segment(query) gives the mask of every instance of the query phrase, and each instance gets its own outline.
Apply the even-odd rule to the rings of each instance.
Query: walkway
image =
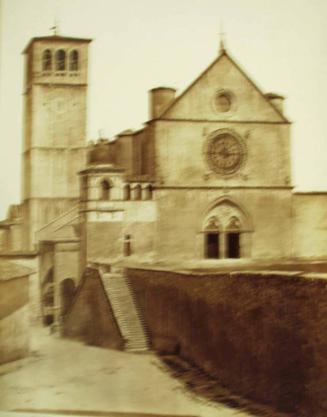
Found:
[[[111,413],[132,413],[131,416],[140,417],[145,413],[169,416],[226,417],[249,417],[249,414],[215,404],[206,404],[200,399],[186,392],[180,382],[170,376],[160,368],[160,360],[154,354],[135,354],[86,346],[80,343],[47,335],[44,329],[37,331],[33,341],[34,356],[28,360],[20,361],[0,367],[0,410],[44,410],[42,417],[48,412],[60,412],[65,409],[75,413],[95,415],[101,412],[105,415],[120,415]]]

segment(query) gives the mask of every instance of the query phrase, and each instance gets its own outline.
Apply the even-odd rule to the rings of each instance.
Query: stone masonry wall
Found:
[[[29,337],[30,315],[30,311],[28,303],[29,297],[29,282],[28,276],[2,281],[0,281],[0,292],[2,295],[0,302],[0,364],[19,359],[28,355],[29,351]]]
[[[70,338],[80,340],[88,344],[98,346],[116,349],[123,349],[124,343],[107,298],[99,275],[96,270],[89,268],[85,273],[79,288],[78,288],[72,305],[63,321],[63,336]]]
[[[176,353],[200,367],[238,395],[269,405],[280,411],[292,413],[297,416],[323,417],[327,415],[327,354],[327,338],[326,334],[327,320],[326,283],[323,279],[313,279],[274,274],[247,273],[212,275],[200,275],[136,269],[130,269],[127,273],[130,280],[149,332],[153,350],[161,352]]]

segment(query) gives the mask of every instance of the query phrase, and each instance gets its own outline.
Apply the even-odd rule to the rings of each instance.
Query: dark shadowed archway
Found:
[[[73,279],[72,278],[68,278],[63,280],[60,284],[61,309],[61,313],[63,316],[66,314],[70,307],[72,303],[74,297],[75,291],[75,283]]]

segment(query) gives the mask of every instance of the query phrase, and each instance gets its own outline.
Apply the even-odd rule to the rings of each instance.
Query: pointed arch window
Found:
[[[111,187],[110,183],[106,180],[104,180],[101,182],[100,199],[103,200],[110,200],[110,191]]]
[[[208,211],[203,223],[202,229],[204,233],[204,251],[205,257],[218,259],[229,258],[237,258],[248,257],[250,253],[250,247],[251,243],[250,234],[254,229],[247,214],[234,202],[224,199],[219,202]]]
[[[45,71],[50,71],[52,68],[52,54],[50,50],[48,49],[47,49],[43,52],[42,59],[42,70]]]
[[[74,50],[70,52],[69,59],[69,70],[72,71],[78,71],[79,67],[79,54],[77,50]]]
[[[240,237],[241,239],[240,231],[241,227],[241,223],[239,219],[235,216],[232,216],[229,221],[226,230],[226,256],[229,258],[240,258],[241,256]]]
[[[62,49],[61,49],[56,52],[56,70],[59,71],[64,71],[66,68],[66,54],[64,50]]]

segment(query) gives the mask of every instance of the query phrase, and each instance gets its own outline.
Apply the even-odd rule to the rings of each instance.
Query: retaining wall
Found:
[[[137,269],[128,269],[127,273],[150,335],[152,346],[156,351],[170,353],[174,352],[205,370],[222,384],[238,394],[261,403],[267,404],[282,412],[293,413],[297,416],[323,417],[327,415],[327,312],[326,289],[327,281],[284,274],[241,273],[213,275],[180,273]]]

